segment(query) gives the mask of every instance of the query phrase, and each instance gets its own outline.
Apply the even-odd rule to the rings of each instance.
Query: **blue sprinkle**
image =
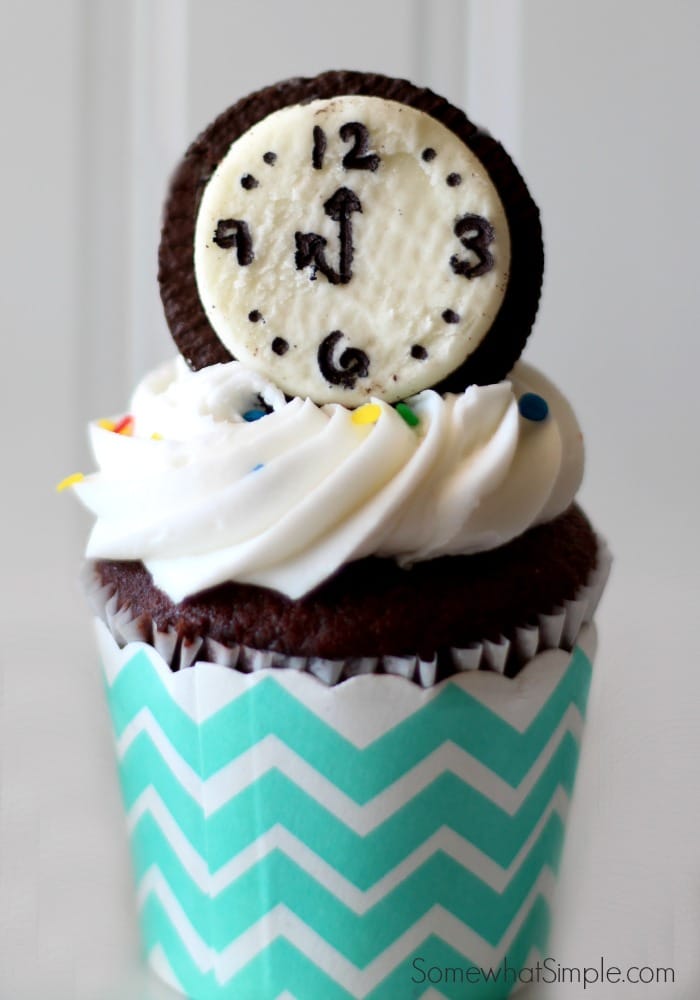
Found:
[[[549,412],[549,408],[545,399],[539,395],[534,393],[529,392],[520,397],[518,405],[520,414],[526,419],[535,422],[543,422],[547,417]]]
[[[243,415],[243,419],[247,422],[253,422],[259,420],[267,415],[265,411],[260,409],[252,409],[247,411]]]
[[[256,472],[264,468],[264,464],[260,463],[259,463],[251,469],[251,472]]]

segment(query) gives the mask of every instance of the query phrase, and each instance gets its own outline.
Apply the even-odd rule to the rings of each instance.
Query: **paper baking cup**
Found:
[[[273,667],[309,672],[326,684],[333,685],[360,674],[387,673],[404,677],[428,688],[438,680],[438,656],[425,660],[416,655],[365,656],[346,659],[330,659],[312,656],[291,656],[275,651],[255,649],[244,645],[227,646],[205,636],[181,638],[175,628],[160,632],[149,616],[135,617],[129,605],[123,605],[113,587],[102,585],[92,568],[88,565],[84,582],[92,606],[120,645],[139,640],[152,644],[173,670],[187,669],[199,659],[247,672],[254,672]],[[482,669],[516,673],[540,651],[559,648],[569,651],[574,647],[581,628],[591,622],[610,572],[611,556],[605,540],[598,536],[596,567],[572,598],[539,615],[532,625],[516,628],[511,638],[501,636],[472,643],[466,648],[452,648],[447,651],[448,673]]]
[[[546,956],[553,889],[576,768],[595,643],[594,626],[583,627],[574,650],[543,650],[513,679],[489,670],[465,670],[427,688],[390,674],[359,674],[331,687],[309,672],[264,667],[248,673],[206,661],[176,672],[152,645],[133,641],[121,647],[100,620],[97,625],[135,867],[143,935],[150,964],[172,986],[191,998],[246,1000],[366,998],[392,1000],[424,996],[501,998],[517,989],[517,970]],[[473,967],[492,977],[474,982]]]

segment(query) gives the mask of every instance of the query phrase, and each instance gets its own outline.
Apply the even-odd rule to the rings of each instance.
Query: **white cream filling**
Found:
[[[217,335],[237,360],[273,379],[286,393],[354,407],[374,396],[396,401],[436,384],[462,364],[489,331],[503,299],[510,269],[510,235],[501,200],[484,166],[455,134],[429,115],[402,104],[373,97],[347,96],[283,108],[253,126],[232,145],[204,190],[196,227],[194,261],[200,300]],[[350,228],[353,253],[343,281],[331,281],[323,270],[297,260],[297,237],[311,234],[326,243],[322,251],[329,270],[339,276],[343,266],[340,244],[341,224]],[[356,144],[360,126],[366,131],[367,152],[374,170],[343,163]],[[343,224],[325,206],[340,191],[356,199]],[[361,352],[366,360],[361,370],[343,383],[344,351]],[[319,166],[313,164],[314,130],[321,130],[327,144]],[[486,253],[490,262],[481,273],[472,273]],[[467,267],[468,276],[451,266],[453,258]],[[338,330],[342,336],[330,348],[327,338]],[[478,220],[455,232],[459,220]]]

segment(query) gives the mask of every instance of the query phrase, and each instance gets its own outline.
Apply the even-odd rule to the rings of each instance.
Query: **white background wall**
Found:
[[[526,356],[553,377],[573,401],[586,433],[589,463],[581,501],[614,547],[617,567],[600,616],[602,637],[581,776],[574,805],[553,955],[573,965],[596,961],[677,966],[676,987],[649,987],[644,996],[697,997],[697,942],[700,938],[699,761],[700,666],[695,646],[699,590],[698,465],[698,234],[700,230],[697,119],[700,7],[692,0],[384,0],[247,0],[2,0],[0,14],[2,343],[2,672],[0,676],[0,1000],[146,998],[161,994],[138,970],[126,852],[106,721],[87,619],[75,581],[87,524],[70,499],[53,494],[53,483],[88,464],[83,428],[87,418],[121,409],[137,376],[173,350],[160,313],[155,280],[159,214],[167,175],[189,140],[220,110],[246,92],[279,78],[337,67],[373,69],[429,85],[464,107],[511,149],[543,211],[548,272],[540,316]],[[552,985],[541,992],[545,1000],[580,995]],[[624,995],[620,985],[587,992],[597,999]]]

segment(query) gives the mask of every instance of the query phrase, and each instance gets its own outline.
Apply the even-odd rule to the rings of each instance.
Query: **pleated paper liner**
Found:
[[[245,672],[253,672],[268,668],[288,669],[309,672],[329,686],[361,674],[389,674],[402,676],[424,687],[430,687],[446,676],[464,671],[491,670],[502,674],[515,675],[540,652],[550,649],[572,650],[582,626],[591,622],[610,572],[611,556],[605,541],[598,535],[596,564],[585,584],[580,587],[573,598],[539,614],[535,623],[517,627],[509,638],[501,634],[496,640],[486,638],[462,648],[450,648],[445,655],[434,654],[432,659],[403,655],[364,656],[345,659],[329,659],[311,656],[294,656],[270,650],[262,650],[243,645],[228,646],[204,636],[181,637],[175,627],[160,631],[149,615],[135,617],[129,605],[121,603],[115,588],[101,583],[89,565],[86,569],[85,586],[93,610],[106,625],[120,647],[134,641],[146,642],[156,649],[173,671],[186,669],[198,661],[212,662]]]

